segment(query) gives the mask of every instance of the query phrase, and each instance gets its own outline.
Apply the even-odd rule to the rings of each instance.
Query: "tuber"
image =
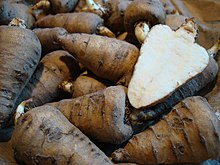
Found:
[[[142,45],[140,52],[140,56],[135,66],[134,72],[128,87],[128,97],[130,102],[132,106],[136,108],[147,107],[155,105],[165,100],[169,96],[177,89],[183,85],[188,81],[204,70],[207,66],[209,62],[209,55],[205,49],[197,44],[196,44],[194,39],[197,34],[197,30],[195,22],[190,18],[186,23],[181,26],[176,32],[172,31],[168,26],[164,25],[157,25],[152,28],[147,37]]]
[[[11,118],[15,104],[15,102],[19,96],[28,81],[36,68],[41,56],[41,46],[39,41],[35,33],[30,30],[18,27],[6,26],[0,26],[0,56],[1,60],[0,71],[0,123],[0,129],[9,124],[8,123]]]
[[[192,163],[200,163],[205,160],[210,159],[214,159],[218,157],[220,153],[220,120],[218,120],[205,98],[199,97],[191,97],[187,98],[176,105],[168,115],[164,117],[156,124],[150,127],[144,131],[132,137],[126,145],[125,147],[117,150],[112,154],[113,161],[126,162],[134,162],[138,164],[176,164],[183,163],[187,164]]]
[[[101,19],[98,15],[91,13],[80,12],[78,13],[65,13],[53,15],[49,15],[42,18],[36,21],[35,26],[41,28],[45,28],[62,27],[66,29],[69,33],[80,33],[97,34],[106,35],[112,37],[114,37],[114,35],[110,30],[103,26],[104,23],[102,17]]]
[[[134,40],[136,37],[141,44],[144,40],[150,28],[157,24],[164,24],[165,22],[165,16],[166,18],[165,10],[161,1],[159,0],[136,0],[132,2],[131,2],[126,9],[124,15],[124,23],[125,29],[128,33],[130,35],[133,37]]]
[[[21,102],[30,98],[33,100],[29,105],[31,108],[42,105],[46,103],[51,102],[56,100],[61,96],[58,96],[62,93],[58,90],[58,85],[65,80],[74,79],[79,75],[80,69],[79,71],[79,66],[77,62],[74,57],[67,52],[65,51],[59,50],[61,51],[55,51],[50,53],[43,57],[43,58],[39,63],[29,82],[27,84],[20,95],[17,101],[17,106]]]
[[[96,75],[102,78],[107,79],[114,82],[118,82],[118,84],[122,84],[126,86],[130,80],[132,72],[133,72],[133,68],[139,55],[139,51],[137,47],[124,41],[119,40],[112,38],[102,36],[85,34],[66,34],[68,35],[59,36],[59,44],[66,50],[71,54],[82,64]]]
[[[60,111],[53,107],[46,105],[45,106],[37,107],[31,110],[19,117],[14,130],[12,137],[12,147],[14,151],[14,156],[20,163],[24,163],[29,165],[42,164],[50,165],[55,164],[68,164],[73,165],[92,164],[97,165],[108,164],[112,164],[106,155],[97,147],[78,129],[73,125],[64,117]]]
[[[74,9],[78,2],[78,0],[41,0],[33,6],[32,9],[33,10],[41,9],[46,10],[53,14],[62,13],[68,13],[72,11]]]
[[[71,82],[65,81],[61,83],[59,87],[65,91],[70,93],[72,94],[72,98],[74,98],[88,94],[93,93],[106,88],[106,86],[101,82],[91,76],[82,74],[73,82],[72,80]]]
[[[7,0],[1,0],[0,3],[0,25],[8,25],[10,21],[14,18],[19,18],[24,20],[26,24],[27,28],[32,28],[35,21],[35,19],[30,10],[29,7],[22,3],[11,2]]]
[[[54,27],[56,28],[37,28],[33,30],[39,39],[41,43],[42,47],[42,55],[44,55],[51,52],[56,50],[60,50],[62,49],[60,45],[58,44],[57,43],[57,39],[59,35],[62,35],[68,32],[63,28],[59,27]]]
[[[55,107],[61,111],[67,119],[83,132],[83,133],[89,137],[97,140],[100,142],[104,142],[116,144],[121,144],[127,140],[131,137],[133,132],[130,124],[126,122],[126,94],[122,86],[112,86],[100,91],[72,99],[67,99],[59,101],[60,102],[49,103],[49,105]]]

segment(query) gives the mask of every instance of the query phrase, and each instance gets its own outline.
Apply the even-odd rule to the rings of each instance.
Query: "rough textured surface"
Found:
[[[75,79],[79,74],[80,71],[78,63],[72,55],[65,51],[55,51],[48,54],[41,60],[31,78],[20,95],[18,101],[17,99],[16,105],[20,104],[21,102],[30,98],[32,98],[33,102],[29,103],[29,107],[34,107],[38,106],[54,101],[60,97],[58,96],[62,93],[58,90],[58,85],[62,83],[63,81],[71,79]]]
[[[77,4],[79,0],[50,0],[51,5],[51,9],[52,13],[56,14],[57,13],[68,13],[72,11],[75,7]]]
[[[0,129],[6,125],[7,125],[13,112],[15,102],[18,97],[33,73],[39,61],[41,54],[41,46],[39,41],[35,34],[30,30],[24,29],[17,27],[0,26],[0,57],[1,61],[0,70]]]
[[[133,35],[135,38],[134,31],[135,24],[140,22],[141,21],[146,21],[150,26],[151,27],[157,24],[164,24],[165,22],[165,10],[162,3],[161,4],[160,0],[136,0],[129,4],[124,14],[124,24],[125,28],[128,33]]]
[[[68,164],[73,165],[92,164],[97,165],[108,164],[112,164],[108,157],[97,147],[78,129],[67,120],[62,114],[59,110],[50,106],[43,106],[32,109],[19,118],[12,137],[12,145],[16,159],[29,165],[40,164],[45,164],[49,165],[56,164]]]
[[[174,107],[170,113],[166,116],[161,119],[158,123],[150,127],[145,131],[134,136],[126,145],[124,149],[120,149],[114,152],[113,156],[113,160],[117,161],[130,162],[135,162],[139,164],[158,164],[199,163],[210,158],[216,158],[220,153],[220,122],[215,115],[207,101],[201,97],[191,97],[182,101]]]
[[[125,103],[126,95],[124,89],[120,85],[115,87],[110,87],[98,92],[86,95],[73,99],[62,100],[59,102],[48,104],[55,107],[59,109],[68,119],[72,123],[78,128],[86,135],[89,137],[96,139],[101,142],[105,142],[109,143],[120,144],[129,139],[132,135],[133,131],[130,125],[126,124],[125,117]]]
[[[39,39],[41,43],[42,47],[42,54],[45,55],[47,53],[49,53],[56,50],[60,50],[62,49],[60,45],[58,45],[57,40],[58,36],[67,33],[67,32],[64,28],[58,27],[54,27],[56,28],[38,28],[33,30]]]
[[[64,27],[69,33],[85,33],[92,34],[97,32],[97,28],[98,26],[103,24],[103,19],[101,19],[98,15],[91,13],[85,13],[81,12],[79,13],[65,13],[61,14],[51,15],[46,16],[41,19],[40,19],[35,23],[36,27],[43,28]]]
[[[74,83],[73,89],[73,93],[72,97],[74,98],[88,94],[93,93],[106,88],[106,86],[101,82],[94,78],[90,76],[84,75],[82,75],[78,77]]]
[[[24,20],[26,25],[27,25],[27,28],[31,28],[33,25],[35,21],[35,20],[32,14],[31,13],[30,9],[25,5],[20,3],[15,3],[11,2],[11,3],[7,0],[1,0],[0,3],[0,25],[8,25],[10,21],[14,18],[19,18]]]
[[[102,78],[110,80],[116,82],[120,81],[119,83],[127,86],[130,80],[133,69],[139,55],[139,50],[133,45],[126,42],[115,39],[96,35],[82,34],[67,34],[69,35],[59,36],[59,42],[65,50],[66,50],[76,57],[76,59],[88,69],[98,76]]]
[[[190,38],[190,34],[186,33],[184,28],[184,30],[180,29],[175,32],[171,30],[168,26],[164,25],[157,25],[152,28],[147,37],[142,45],[140,52],[140,56],[136,64],[128,89],[128,97],[130,102],[132,106],[136,108],[147,107],[154,105],[161,102],[170,95],[177,89],[195,76],[200,73],[205,69],[208,64],[209,60],[209,56],[206,50],[202,47],[197,44]]]
[[[127,8],[127,6],[133,1],[131,0],[108,0],[108,1],[105,5],[110,9],[110,13],[109,14],[105,19],[105,25],[110,29],[116,34],[121,33],[125,31],[124,24],[124,13]]]

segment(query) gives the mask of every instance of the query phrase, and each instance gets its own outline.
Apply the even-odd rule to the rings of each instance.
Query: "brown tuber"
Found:
[[[45,106],[38,107],[31,110],[26,113],[19,118],[14,130],[12,138],[12,148],[13,148],[15,157],[18,161],[29,165],[42,164],[50,165],[55,164],[66,164],[75,165],[90,164],[97,165],[108,164],[112,164],[106,155],[97,147],[78,129],[73,125],[64,117],[60,111],[53,107],[45,105]]]
[[[176,164],[183,163],[187,164],[192,163],[200,163],[205,160],[210,159],[214,159],[218,157],[220,153],[220,120],[218,120],[207,101],[201,97],[190,97],[180,102],[180,103],[175,106],[169,114],[161,119],[158,123],[150,127],[144,131],[134,136],[129,141],[124,148],[116,150],[112,155],[113,161],[122,162],[133,162],[139,164]]]
[[[104,142],[116,144],[120,144],[124,142],[129,139],[133,135],[133,131],[130,125],[126,120],[126,94],[122,86],[112,86],[100,91],[72,99],[67,99],[59,101],[60,102],[51,103],[48,105],[55,107],[61,111],[67,119],[83,132],[83,133],[89,137],[97,140],[100,142]]]

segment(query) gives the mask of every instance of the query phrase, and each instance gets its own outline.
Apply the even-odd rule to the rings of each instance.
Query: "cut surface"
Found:
[[[168,26],[164,25],[155,25],[151,30],[145,40],[141,48],[140,56],[135,66],[135,69],[131,80],[128,87],[128,96],[129,100],[133,107],[137,108],[146,107],[153,105],[162,101],[179,87],[185,83],[196,75],[200,73],[205,69],[208,64],[209,60],[209,55],[205,49],[194,42],[194,38],[190,34],[190,32],[183,28],[176,31],[172,31]]]

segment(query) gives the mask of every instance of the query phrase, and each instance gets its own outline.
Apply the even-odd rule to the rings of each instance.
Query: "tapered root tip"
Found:
[[[26,25],[24,20],[19,18],[13,18],[12,21],[7,25],[10,26],[15,26],[26,29]]]
[[[136,25],[135,26],[135,35],[137,39],[139,42],[140,43],[142,44],[144,41],[150,29],[147,23],[145,22],[141,22]]]
[[[209,49],[207,51],[210,56],[214,58],[214,56],[215,58],[217,54],[220,49],[220,37],[217,42]]]
[[[109,29],[108,28],[103,26],[99,26],[98,28],[97,26],[97,30],[98,34],[109,37],[114,38],[116,37],[114,33]]]
[[[65,81],[61,83],[58,87],[60,89],[64,91],[69,93],[73,93],[73,82],[71,82]]]
[[[14,123],[16,124],[18,119],[21,115],[25,113],[24,110],[25,112],[25,108],[26,104],[27,104],[33,101],[32,98],[29,99],[22,102],[20,103],[22,104],[19,104],[16,110],[14,119]]]
[[[42,0],[40,1],[34,5],[31,9],[34,10],[41,9],[45,10],[49,9],[51,5],[49,1],[47,0]]]
[[[122,162],[126,162],[124,161],[128,160],[129,156],[127,152],[126,153],[125,149],[121,148],[113,152],[111,156],[112,160],[113,161],[117,163]]]

